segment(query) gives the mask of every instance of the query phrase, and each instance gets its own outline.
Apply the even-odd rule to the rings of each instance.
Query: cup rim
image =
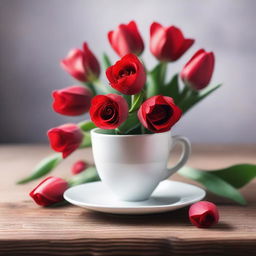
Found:
[[[158,136],[162,134],[171,134],[171,131],[170,130],[163,132],[159,133],[147,134],[127,134],[123,135],[113,134],[106,134],[97,132],[97,130],[105,130],[100,128],[96,127],[98,128],[95,128],[91,130],[91,134],[97,134],[98,136],[111,137],[117,137],[121,138],[128,137],[139,137]]]

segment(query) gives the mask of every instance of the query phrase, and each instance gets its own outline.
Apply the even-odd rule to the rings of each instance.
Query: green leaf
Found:
[[[212,88],[208,88],[205,90],[199,92],[199,96],[195,103],[199,102],[200,101],[206,97],[219,88],[222,84],[218,84],[218,85]]]
[[[235,165],[230,167],[218,170],[212,171],[210,172],[212,173],[218,177],[224,180],[236,188],[240,188],[247,184],[248,183],[253,179],[256,177],[256,165],[250,164],[238,164],[240,165]]]
[[[190,109],[199,102],[212,93],[216,90],[222,85],[220,84],[212,88],[208,88],[205,90],[199,92],[194,90],[190,89],[190,91],[186,98],[179,103],[178,102],[178,106],[182,109],[183,113],[183,114]]]
[[[152,71],[148,73],[147,90],[147,98],[149,98],[155,95],[162,94],[164,94],[164,86],[166,73],[167,67],[167,63],[163,62],[160,62]]]
[[[132,99],[131,101],[131,99],[132,95],[128,95],[120,94],[126,101],[128,105],[129,109],[131,106]]]
[[[25,178],[18,181],[17,184],[24,184],[33,180],[40,178],[45,175],[49,173],[51,171],[62,161],[62,157],[59,153],[45,158],[38,163],[31,175]]]
[[[92,121],[88,120],[86,121],[85,121],[78,123],[78,125],[82,131],[86,132],[91,130],[97,127]]]
[[[110,59],[106,53],[103,53],[102,62],[103,60],[103,68],[106,69],[111,66],[112,66],[112,64],[110,60]]]
[[[132,105],[129,111],[130,112],[132,112],[138,109],[139,109],[140,106],[143,101],[145,92],[144,91],[143,89],[140,93],[133,95],[132,96]]]
[[[90,131],[88,132],[84,132],[84,135],[83,140],[79,147],[80,149],[82,148],[91,147],[91,138]]]
[[[180,94],[179,89],[178,73],[174,75],[170,81],[166,84],[165,83],[164,90],[164,95],[167,96],[172,97],[174,100],[176,104],[177,102],[180,98],[179,99]]]
[[[100,180],[96,169],[94,165],[93,167],[88,167],[87,169],[80,173],[72,177],[69,181],[69,185],[72,186],[73,186],[89,182],[91,182]]]
[[[206,187],[209,191],[217,195],[228,198],[242,205],[245,205],[246,203],[245,199],[237,189],[225,180],[215,174],[215,171],[204,171],[186,166],[181,169],[180,169],[178,173],[183,176],[190,179],[194,180],[200,183]]]
[[[117,133],[122,134],[127,134],[134,129],[140,125],[140,123],[137,116],[137,111],[134,112],[130,113],[129,114],[127,120],[117,128],[116,129]]]

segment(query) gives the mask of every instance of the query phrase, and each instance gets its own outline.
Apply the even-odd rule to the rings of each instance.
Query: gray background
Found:
[[[222,82],[224,86],[186,115],[175,128],[173,132],[187,135],[193,142],[202,143],[256,143],[256,109],[255,98],[256,94],[255,75],[256,38],[255,19],[256,1],[242,0],[179,0],[173,1],[155,0],[131,0],[127,1],[115,0],[72,0],[0,0],[0,7],[0,142],[41,142],[46,141],[46,130],[54,126],[67,122],[75,122],[81,119],[62,116],[52,112],[50,92],[55,89],[78,83],[59,67],[59,62],[72,47],[80,47],[83,41],[87,41],[99,58],[104,50],[111,55],[112,60],[118,59],[110,47],[106,38],[107,32],[115,27],[120,23],[126,23],[133,19],[136,20],[145,39],[146,49],[143,57],[151,68],[157,62],[150,54],[148,49],[149,27],[152,21],[157,21],[167,26],[173,24],[181,28],[186,36],[197,39],[195,45],[178,61],[170,66],[170,75],[180,69],[191,55],[198,49],[203,47],[216,53],[216,68],[212,82],[213,85]]]

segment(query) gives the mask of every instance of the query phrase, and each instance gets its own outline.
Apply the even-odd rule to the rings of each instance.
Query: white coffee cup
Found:
[[[185,137],[181,136],[171,136],[171,132],[169,131],[161,133],[137,135],[117,135],[107,134],[107,130],[96,128],[91,131],[91,133],[93,156],[97,170],[102,181],[119,199],[126,201],[140,201],[147,200],[160,182],[166,179],[180,169],[187,161],[190,155],[191,147],[189,140]],[[177,143],[182,144],[182,154],[177,164],[171,168],[167,168],[167,165],[170,153]]]

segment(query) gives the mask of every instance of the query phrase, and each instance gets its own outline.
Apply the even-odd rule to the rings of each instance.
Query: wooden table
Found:
[[[221,217],[218,225],[210,229],[199,229],[191,225],[188,219],[188,207],[172,212],[161,214],[142,216],[123,216],[95,213],[73,206],[57,208],[40,208],[29,198],[28,193],[39,181],[33,182],[26,185],[15,185],[15,181],[30,172],[35,164],[43,157],[50,153],[48,146],[32,145],[1,145],[0,150],[0,161],[1,165],[0,176],[0,255],[31,255],[35,256],[44,255],[135,255],[219,255],[256,255],[256,181],[252,182],[246,187],[241,190],[248,202],[248,206],[239,206],[227,200],[210,195],[206,198],[218,204]],[[195,167],[208,168],[216,168],[243,162],[256,163],[256,146],[200,146],[194,145],[190,165]],[[73,161],[84,157],[91,162],[92,158],[91,150],[84,150],[75,154],[60,165],[53,174],[68,178],[70,167]],[[180,180],[186,180],[176,175],[173,179]]]

